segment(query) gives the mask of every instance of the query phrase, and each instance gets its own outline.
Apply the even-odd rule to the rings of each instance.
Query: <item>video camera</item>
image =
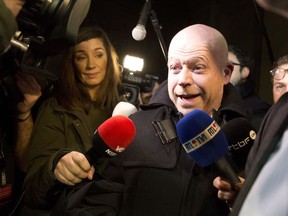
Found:
[[[28,73],[40,79],[46,79],[53,82],[59,78],[59,67],[63,64],[63,60],[65,56],[64,51],[75,44],[77,38],[79,27],[88,13],[90,5],[90,0],[57,0],[53,1],[49,0],[26,0],[25,4],[17,17],[17,22],[19,27],[19,31],[11,41],[11,44],[14,49],[15,59],[21,71]]]
[[[123,91],[123,93],[125,97],[128,101],[129,102],[135,105],[135,106],[138,105],[138,95],[142,92],[149,92],[153,90],[155,84],[159,79],[159,77],[154,75],[148,74],[139,73],[135,73],[128,71],[124,70],[122,73]]]

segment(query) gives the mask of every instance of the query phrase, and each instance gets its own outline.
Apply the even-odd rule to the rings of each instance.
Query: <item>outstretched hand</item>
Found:
[[[79,152],[73,151],[63,156],[58,162],[54,171],[55,178],[62,183],[66,184],[67,185],[72,186],[78,183],[82,182],[82,180],[88,178],[86,179],[92,180],[95,171],[94,167],[90,165],[87,159],[84,154],[83,154]]]

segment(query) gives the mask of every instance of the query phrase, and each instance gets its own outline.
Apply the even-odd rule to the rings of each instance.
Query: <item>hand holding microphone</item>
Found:
[[[253,145],[256,138],[256,129],[244,118],[236,118],[229,121],[224,125],[223,125],[221,129],[224,133],[227,139],[228,143],[228,150],[229,148],[228,154],[229,156],[232,160],[234,165],[237,170],[237,172],[242,172],[245,168],[247,158],[251,148]]]
[[[242,172],[245,168],[247,157],[251,148],[253,145],[256,138],[256,133],[254,128],[246,119],[242,118],[236,118],[229,121],[222,127],[222,131],[223,131],[227,139],[229,144],[228,149],[229,149],[228,154],[232,160],[238,172]],[[233,204],[241,188],[245,181],[245,179],[240,177],[241,183],[237,184],[237,188],[236,190],[227,182],[219,177],[216,177],[213,182],[214,187],[218,189],[218,199],[225,200],[227,204],[231,207]]]
[[[54,175],[57,180],[62,183],[69,186],[72,186],[78,183],[82,182],[82,180],[86,179],[86,178],[90,180],[92,179],[95,171],[94,167],[90,165],[86,157],[81,153],[76,151],[72,151],[61,157],[61,158],[58,162],[54,170]],[[61,188],[64,186],[60,184],[56,184],[56,189]]]
[[[208,115],[204,111],[200,110],[194,110],[186,115],[177,123],[176,128],[179,139],[181,143],[185,150],[189,155],[199,166],[204,167],[209,165],[213,165],[217,170],[220,176],[230,182],[232,186],[240,182],[240,180],[231,166],[228,162],[225,156],[228,150],[228,143],[225,135],[218,124]]]
[[[54,170],[54,174],[57,180],[64,184],[72,186],[86,178],[93,179],[94,169],[92,165],[96,163],[99,159],[106,158],[110,158],[116,156],[127,148],[129,144],[133,141],[136,133],[136,129],[134,123],[127,117],[122,115],[118,115],[110,118],[100,125],[94,133],[92,140],[92,146],[85,154],[85,155],[79,152],[73,151],[64,155],[59,161],[56,166]]]
[[[239,176],[241,183],[237,183],[237,185],[233,187],[232,187],[230,183],[224,180],[218,176],[213,181],[213,185],[218,191],[217,195],[219,199],[225,201],[229,207],[232,207],[235,200],[245,181],[245,179],[240,177]]]

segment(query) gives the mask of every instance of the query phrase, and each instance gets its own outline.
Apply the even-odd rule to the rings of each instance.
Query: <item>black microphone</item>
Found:
[[[219,176],[229,181],[232,187],[240,181],[233,168],[227,159],[226,154],[228,150],[228,143],[225,135],[218,124],[208,114],[201,110],[194,110],[186,115],[178,122],[176,126],[178,137],[182,145],[185,150],[189,155],[199,166],[204,167],[212,165],[217,171]]]
[[[145,27],[149,13],[150,13],[151,5],[150,1],[148,0],[146,0],[141,13],[140,17],[136,26],[132,31],[132,36],[135,40],[139,41],[143,40],[146,36],[146,31]]]
[[[242,172],[245,168],[247,158],[251,148],[253,145],[256,138],[256,129],[244,118],[236,118],[229,121],[224,125],[221,128],[225,135],[227,139],[228,143],[228,147],[229,151],[227,153],[231,159],[235,166],[238,172]]]

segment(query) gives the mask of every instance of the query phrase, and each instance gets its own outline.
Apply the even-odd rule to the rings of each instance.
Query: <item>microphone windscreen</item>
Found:
[[[140,41],[144,39],[145,39],[146,35],[146,31],[145,26],[139,25],[137,25],[132,31],[132,35],[133,39],[137,40],[135,41]]]
[[[127,116],[127,117],[134,113],[138,111],[136,107],[132,104],[128,102],[124,102],[122,101],[118,103],[115,107],[112,113],[112,116],[123,115],[123,116]]]
[[[177,123],[176,128],[179,140],[186,151],[195,162],[199,165],[203,167],[210,165],[225,155],[228,150],[228,143],[226,138],[223,132],[220,128],[218,124],[208,115],[204,111],[200,110],[194,110],[186,115]]]
[[[225,135],[227,139],[228,143],[228,149],[229,149],[228,153],[230,157],[235,165],[238,171],[242,171],[245,167],[247,158],[250,150],[253,145],[256,138],[256,129],[244,118],[236,118],[229,121],[221,128]]]
[[[116,150],[118,150],[122,148],[126,149],[126,148],[133,140],[135,136],[136,132],[136,128],[132,120],[125,116],[119,115],[112,117],[107,120],[99,126],[97,132],[100,137],[109,148],[115,151],[120,152]]]

